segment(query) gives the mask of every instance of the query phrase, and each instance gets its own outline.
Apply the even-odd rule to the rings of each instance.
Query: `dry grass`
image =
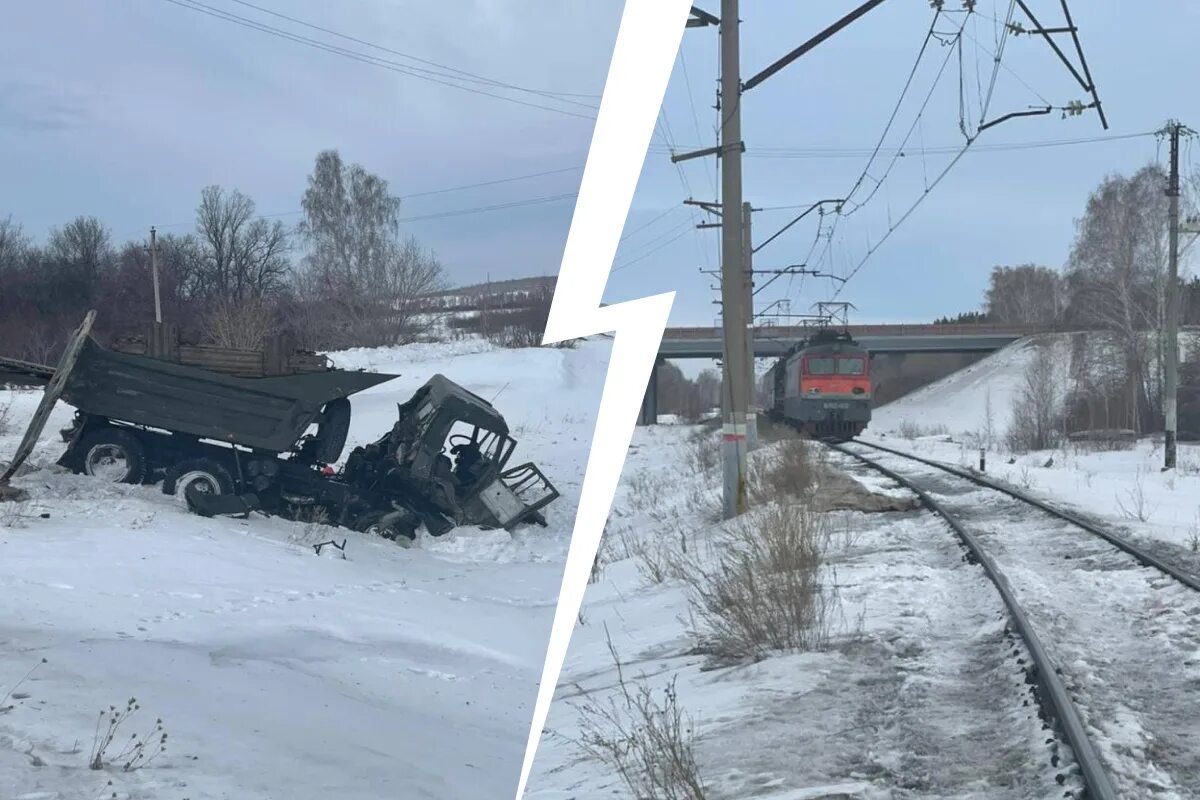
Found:
[[[700,650],[722,663],[761,659],[770,652],[818,650],[828,646],[831,620],[838,601],[826,578],[825,557],[832,536],[826,517],[803,504],[772,504],[752,512],[721,531],[711,543],[711,559],[688,558],[684,572]]]
[[[12,424],[11,417],[11,399],[6,400],[0,400],[0,436],[10,434]]]
[[[756,506],[793,499],[805,499],[811,496],[816,484],[816,478],[812,456],[807,444],[803,439],[790,438],[767,450],[758,452],[748,465],[747,495],[751,503]]]
[[[708,475],[717,469],[721,462],[721,444],[718,435],[705,429],[700,429],[690,437],[690,446],[688,451],[687,464],[694,475]]]
[[[949,435],[949,429],[943,424],[924,426],[909,420],[905,420],[900,423],[896,433],[902,438],[910,440],[930,436]]]
[[[619,692],[605,701],[592,699],[576,708],[579,713],[581,734],[575,743],[584,755],[605,765],[621,778],[631,796],[640,800],[708,800],[707,790],[698,768],[693,751],[694,727],[691,719],[679,705],[673,678],[660,692],[654,692],[643,679],[632,686],[624,676],[619,658],[610,640],[609,649],[617,669]]]
[[[43,658],[24,674],[25,675],[9,688],[0,700],[0,715],[12,710],[13,706],[7,704],[10,698],[12,698],[18,689],[37,671],[39,667],[47,663],[47,659]]]
[[[88,766],[93,770],[103,770],[109,763],[120,764],[123,771],[132,772],[148,765],[166,751],[167,736],[160,718],[142,735],[131,734],[129,740],[121,739],[119,743],[116,736],[123,727],[141,709],[135,698],[131,698],[125,707],[120,709],[114,706],[100,712],[97,722]]]
[[[664,476],[653,474],[647,471],[641,471],[632,476],[628,482],[629,489],[628,496],[629,505],[636,511],[648,511],[659,507],[667,494],[668,484],[668,479]]]

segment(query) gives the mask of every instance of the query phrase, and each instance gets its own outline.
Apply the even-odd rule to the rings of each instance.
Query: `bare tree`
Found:
[[[1061,441],[1064,427],[1063,410],[1063,392],[1065,381],[1055,357],[1051,343],[1045,342],[1037,345],[1032,359],[1026,369],[1014,403],[1012,422],[1007,434],[1008,444],[1013,451],[1020,452],[1050,449]]]
[[[79,217],[60,228],[51,229],[43,256],[44,260],[43,269],[52,282],[50,289],[62,305],[82,305],[92,302],[103,280],[108,277],[115,262],[115,256],[108,229],[96,217]]]
[[[389,194],[387,182],[357,164],[346,165],[335,149],[319,153],[302,202],[305,216],[298,229],[308,247],[295,284],[300,302],[324,310],[331,319],[324,327],[334,339],[332,345],[379,345],[409,340],[416,332],[420,297],[442,287],[442,267],[434,254],[419,245],[412,237],[401,237],[399,227],[399,200]]]
[[[236,190],[227,193],[220,186],[209,186],[203,190],[200,204],[197,210],[197,231],[201,244],[203,255],[196,278],[198,290],[215,303],[241,303],[251,297],[267,296],[280,288],[289,269],[287,257],[289,246],[287,231],[281,222],[271,222],[256,216],[254,203],[250,198]]]
[[[19,268],[23,263],[32,245],[31,239],[24,232],[22,226],[12,220],[11,215],[0,220],[0,279],[9,272]],[[4,287],[0,283],[0,292],[4,292]]]
[[[1027,264],[1014,267],[998,266],[993,268],[986,294],[986,318],[998,322],[1037,325],[1050,325],[1058,322],[1062,309],[1061,279],[1058,273],[1046,267]]]
[[[1151,352],[1147,332],[1158,329],[1163,306],[1167,227],[1165,177],[1160,168],[1152,164],[1129,178],[1110,175],[1089,198],[1084,217],[1077,222],[1077,234],[1070,256],[1068,277],[1071,318],[1109,330],[1122,353],[1129,413],[1128,427],[1141,432],[1155,425],[1158,390],[1148,369]]]

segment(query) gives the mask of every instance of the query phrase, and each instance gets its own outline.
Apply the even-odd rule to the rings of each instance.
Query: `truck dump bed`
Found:
[[[107,350],[90,338],[85,341],[63,389],[62,398],[80,411],[129,423],[275,452],[287,452],[317,419],[324,405],[393,379],[396,375],[336,370],[259,378],[238,377],[152,358]]]

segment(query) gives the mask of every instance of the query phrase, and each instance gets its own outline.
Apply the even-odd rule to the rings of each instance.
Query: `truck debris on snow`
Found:
[[[193,512],[207,516],[259,512],[300,519],[321,518],[332,524],[408,542],[421,527],[438,536],[463,523],[510,530],[526,523],[546,524],[541,511],[560,494],[532,462],[509,467],[516,444],[502,415],[490,403],[443,376],[434,374],[408,401],[397,404],[397,422],[375,442],[353,448],[341,469],[334,468],[346,445],[351,415],[349,396],[399,376],[308,366],[301,372],[250,377],[102,347],[86,334],[87,324],[76,333],[75,352],[67,354],[57,370],[46,369],[48,401],[60,397],[77,410],[73,424],[61,433],[68,446],[59,463],[73,471],[120,483],[162,483],[163,493],[181,496]]]

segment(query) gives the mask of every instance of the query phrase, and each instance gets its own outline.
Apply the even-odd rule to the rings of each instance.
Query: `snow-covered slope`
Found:
[[[396,405],[438,371],[498,405],[519,443],[514,459],[536,461],[564,495],[547,509],[548,526],[510,533],[463,529],[408,549],[354,533],[272,519],[202,519],[189,514],[156,487],[116,486],[47,469],[64,447],[56,435],[73,411],[60,403],[31,462],[39,469],[14,481],[33,495],[28,503],[0,505],[0,697],[15,687],[0,713],[0,798],[32,800],[92,800],[111,797],[161,800],[382,798],[488,799],[509,794],[516,781],[608,359],[609,342],[596,340],[574,349],[498,350],[475,342],[334,354],[339,365],[399,373],[399,379],[352,397],[354,417],[347,449],[381,436],[395,420]],[[87,768],[100,711],[132,699],[140,708],[120,729],[102,771]],[[136,735],[145,736],[159,717],[169,737],[167,751],[140,770],[125,772],[116,756]],[[9,429],[0,436],[0,454],[11,453],[41,393],[0,392],[0,407],[10,404]],[[344,559],[330,547],[317,556],[311,544],[348,538]]]
[[[1017,342],[969,366],[873,411],[870,431],[896,432],[902,429],[944,430],[958,434],[977,434],[986,427],[989,406],[991,411],[993,428],[1001,437],[1011,422],[1013,404],[1023,383],[1025,372],[1036,350],[1035,339],[1026,339]],[[1050,337],[1050,345],[1054,347],[1057,363],[1069,364],[1069,337]]]

